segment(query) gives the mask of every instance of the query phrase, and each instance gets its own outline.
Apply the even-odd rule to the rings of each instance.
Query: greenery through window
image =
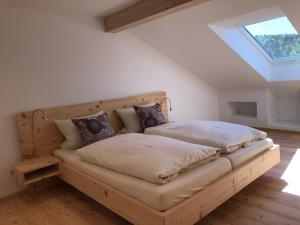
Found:
[[[291,57],[300,56],[300,37],[298,33],[290,22],[287,17],[281,17],[276,19],[270,20],[255,24],[246,26],[244,27],[246,30],[256,41],[272,59],[288,58]]]

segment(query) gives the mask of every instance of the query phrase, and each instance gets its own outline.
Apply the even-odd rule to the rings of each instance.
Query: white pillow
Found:
[[[139,117],[138,117],[134,108],[135,107],[130,107],[126,108],[118,109],[116,111],[119,116],[127,129],[129,133],[139,133],[143,131]],[[146,107],[151,106],[157,104],[153,102],[143,105],[138,106],[140,107]]]
[[[118,131],[116,135],[121,135],[130,133],[128,129],[124,126],[123,128]]]
[[[134,133],[138,133],[143,131],[141,130],[143,130],[139,119],[133,107],[129,107],[127,108],[117,109],[116,111],[119,116],[127,129],[128,129],[129,132]]]
[[[63,149],[74,150],[82,147],[83,146],[83,142],[79,130],[72,121],[72,119],[68,119],[64,120],[56,120],[54,121],[56,125],[65,138],[66,140],[60,145],[61,149]],[[82,117],[76,118],[77,119],[87,118],[96,117],[104,113],[102,110],[100,112],[86,116]]]

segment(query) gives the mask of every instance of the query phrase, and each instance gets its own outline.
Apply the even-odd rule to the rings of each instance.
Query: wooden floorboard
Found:
[[[196,225],[300,225],[300,186],[299,186],[300,157],[296,157],[298,147],[300,150],[300,134],[286,133],[282,132],[268,131],[270,137],[277,143],[281,145],[281,163],[275,167],[265,175],[255,181],[211,213],[201,221]],[[0,225],[127,225],[131,224],[120,217],[73,188],[65,184],[61,185],[33,194],[22,194],[12,197],[0,202]],[[293,171],[297,163],[299,171]]]

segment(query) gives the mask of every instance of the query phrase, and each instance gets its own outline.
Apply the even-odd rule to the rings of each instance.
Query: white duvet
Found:
[[[128,134],[120,135],[97,142],[77,150],[82,160],[103,167],[125,174],[137,177],[153,183],[162,184],[172,181],[178,177],[180,173],[205,163],[218,157],[221,149],[188,143],[182,141],[160,136],[139,134],[135,133]]]
[[[163,136],[185,141],[191,143],[211,146],[221,148],[223,153],[229,153],[239,149],[239,148],[248,146],[255,141],[263,139],[266,137],[266,133],[253,128],[241,125],[217,121],[210,121],[190,120],[188,121],[180,121],[172,122],[155,127],[147,128],[144,133],[147,134]]]

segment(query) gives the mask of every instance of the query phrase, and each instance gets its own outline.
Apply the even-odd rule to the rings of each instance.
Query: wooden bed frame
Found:
[[[203,190],[198,192],[189,198],[164,212],[154,209],[150,207],[138,200],[122,192],[117,189],[90,176],[85,173],[69,166],[62,162],[61,167],[62,173],[60,177],[65,181],[103,205],[118,214],[132,223],[138,225],[192,225],[212,211],[247,185],[279,163],[280,159],[280,149],[278,145],[274,146],[250,161],[209,185]],[[114,110],[118,108],[127,107],[153,102],[163,103],[162,107],[164,115],[168,118],[166,95],[165,91],[137,96],[119,99],[103,101],[99,101],[77,105],[43,109],[50,121],[46,122],[42,114],[36,114],[35,119],[35,125],[38,129],[38,132],[33,139],[31,132],[32,122],[31,118],[33,111],[18,113],[17,117],[22,153],[25,159],[50,154],[58,148],[64,139],[54,124],[53,119],[63,119],[91,114],[101,110],[101,109],[107,112],[113,127],[117,131],[121,129],[123,125]]]

